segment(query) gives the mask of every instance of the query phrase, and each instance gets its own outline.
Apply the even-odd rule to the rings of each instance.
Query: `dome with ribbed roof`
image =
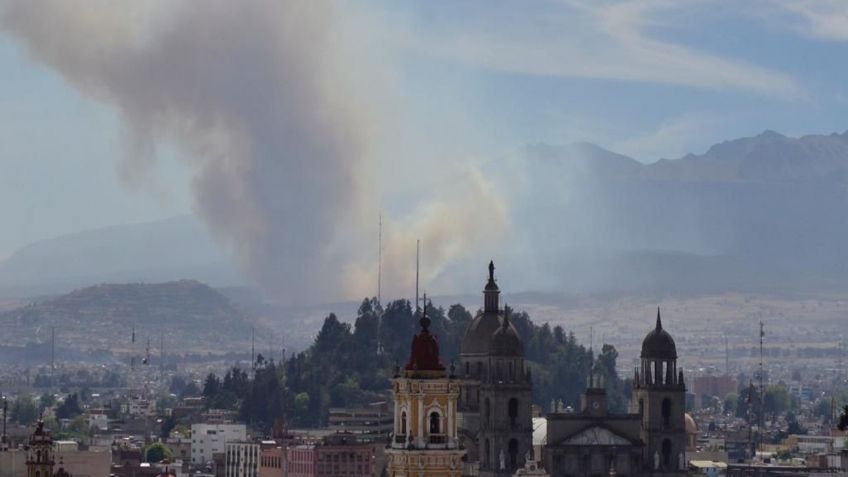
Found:
[[[515,327],[510,322],[507,314],[505,313],[500,327],[492,334],[491,341],[491,354],[495,356],[523,356],[523,343]]]
[[[646,359],[659,359],[666,360],[677,359],[676,345],[670,334],[662,328],[659,308],[658,307],[657,316],[656,327],[647,334],[642,343],[641,358]]]

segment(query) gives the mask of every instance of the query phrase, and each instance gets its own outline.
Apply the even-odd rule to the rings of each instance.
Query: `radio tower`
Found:
[[[380,213],[379,217],[378,234],[378,261],[377,294],[377,303],[380,304],[381,302],[381,288],[382,256],[382,216]]]

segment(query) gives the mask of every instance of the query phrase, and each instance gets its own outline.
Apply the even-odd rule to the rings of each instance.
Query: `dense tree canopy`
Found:
[[[418,330],[419,314],[407,300],[392,301],[384,309],[374,297],[363,301],[352,324],[341,321],[334,313],[327,316],[311,347],[279,364],[258,357],[253,377],[243,370],[233,368],[221,379],[211,373],[204,382],[203,393],[208,407],[238,410],[246,422],[268,431],[277,419],[284,416],[294,426],[314,426],[326,424],[330,407],[351,407],[389,398],[390,378],[396,365],[402,366],[408,358],[411,340]],[[591,367],[603,377],[612,411],[624,411],[626,404],[628,386],[618,378],[616,368],[618,353],[612,345],[604,345],[596,360],[591,351],[578,343],[574,335],[558,326],[552,329],[547,323],[537,327],[526,313],[510,310],[511,321],[523,339],[525,354],[533,376],[534,402],[545,407],[553,400],[562,400],[564,404],[577,407]],[[430,331],[439,339],[441,356],[445,365],[458,361],[460,343],[473,314],[461,305],[454,304],[447,310],[427,304],[427,313],[431,320]]]

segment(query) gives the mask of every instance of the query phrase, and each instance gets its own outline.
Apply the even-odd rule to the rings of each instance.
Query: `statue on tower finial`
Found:
[[[490,263],[488,267],[489,271],[489,280],[493,280],[494,278],[493,276],[495,268],[493,262],[493,260],[490,260]]]

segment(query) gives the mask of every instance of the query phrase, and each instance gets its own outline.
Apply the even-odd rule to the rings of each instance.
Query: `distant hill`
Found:
[[[122,225],[90,230],[33,243],[17,251],[0,263],[0,296],[26,296],[64,292],[96,283],[137,282],[153,282],[180,279],[195,279],[218,286],[237,285],[244,282],[224,252],[211,238],[204,225],[193,216],[181,216],[170,219],[140,224]]]
[[[219,352],[248,349],[245,344],[251,337],[251,322],[220,293],[206,285],[195,281],[182,281],[152,284],[106,284],[80,289],[68,294],[35,302],[16,309],[0,313],[0,323],[6,331],[0,339],[0,345],[10,346],[50,342],[50,328],[56,327],[58,345],[69,349],[109,351],[123,356],[132,350],[132,328],[136,330],[135,353],[141,357],[149,338],[153,354],[158,354],[160,338],[164,338],[165,345],[170,353]]]

